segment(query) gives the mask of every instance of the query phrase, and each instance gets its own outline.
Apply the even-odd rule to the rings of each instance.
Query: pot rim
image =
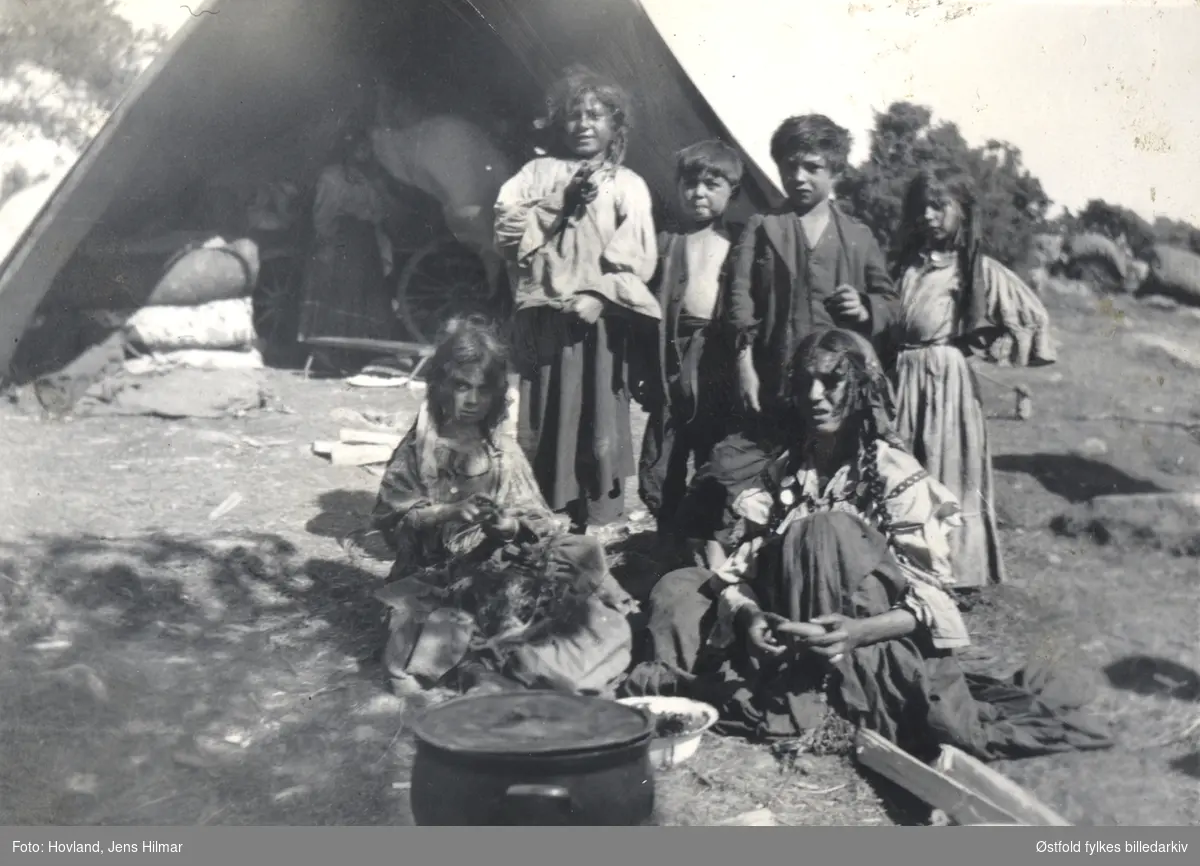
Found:
[[[432,741],[414,731],[414,737],[417,741],[417,745],[437,752],[451,759],[472,760],[484,760],[497,762],[520,761],[527,762],[532,759],[543,759],[547,760],[570,759],[586,760],[595,757],[599,757],[637,747],[644,747],[647,755],[653,742],[653,732],[630,739],[601,746],[563,747],[532,751],[513,750],[509,751],[464,749],[460,747]]]
[[[594,742],[581,745],[555,745],[538,748],[525,747],[508,749],[491,747],[473,748],[449,743],[429,733],[423,724],[434,712],[443,712],[457,703],[477,700],[484,696],[474,696],[466,695],[426,709],[413,722],[410,729],[418,745],[424,745],[451,756],[493,759],[514,759],[576,757],[608,753],[639,745],[649,746],[655,733],[653,716],[640,708],[624,706],[644,717],[645,724],[642,730],[635,734],[601,743]],[[551,690],[529,690],[519,693],[526,695],[564,694]]]

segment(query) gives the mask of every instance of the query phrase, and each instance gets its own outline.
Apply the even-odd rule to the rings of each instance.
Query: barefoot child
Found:
[[[619,86],[585,69],[573,68],[552,91],[547,101],[546,130],[554,135],[555,154],[530,161],[502,187],[496,205],[495,241],[508,266],[515,297],[511,336],[515,374],[518,437],[552,510],[569,513],[576,532],[618,521],[624,514],[624,482],[637,471],[630,420],[630,336],[642,330],[638,320],[661,318],[658,302],[647,286],[657,263],[651,196],[644,179],[622,165],[630,123],[630,99]]]
[[[926,170],[912,180],[904,204],[895,265],[901,288],[897,330],[900,349],[896,365],[898,431],[911,444],[915,458],[963,504],[964,526],[952,535],[952,560],[959,588],[968,589],[1003,582],[1004,572],[995,517],[991,459],[983,405],[967,354],[981,353],[995,360],[1001,346],[1011,364],[1036,366],[1054,362],[1055,354],[1049,339],[1049,317],[1039,298],[1014,273],[980,251],[979,209],[971,180],[964,175],[943,177]]]
[[[663,313],[657,333],[657,355],[649,373],[649,414],[639,469],[639,495],[657,520],[660,533],[671,536],[673,518],[687,482],[689,457],[699,466],[707,461],[713,444],[723,436],[722,420],[729,415],[716,404],[713,378],[701,361],[722,288],[732,234],[724,214],[738,192],[745,165],[737,150],[717,139],[694,144],[679,152],[677,159],[677,184],[685,225],[684,232],[659,234],[659,267],[654,284]]]
[[[787,118],[772,136],[771,151],[789,201],[784,212],[751,217],[733,252],[725,322],[738,351],[737,372],[743,400],[760,435],[775,435],[788,426],[789,410],[782,396],[789,359],[800,340],[819,328],[842,327],[875,341],[887,333],[892,321],[896,295],[882,251],[867,227],[842,213],[829,201],[838,177],[847,165],[851,143],[850,133],[821,114]]]

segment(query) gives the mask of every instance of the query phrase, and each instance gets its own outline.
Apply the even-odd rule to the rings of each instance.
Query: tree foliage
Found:
[[[0,122],[31,126],[46,138],[81,149],[95,132],[82,118],[90,111],[111,112],[132,84],[142,68],[144,58],[164,41],[163,33],[140,33],[116,11],[114,0],[33,0],[8,4],[0,44],[0,77],[11,83],[0,102]],[[44,71],[70,89],[65,95],[54,88],[53,99],[43,98],[44,94],[23,92],[25,74],[31,69]]]
[[[911,178],[924,166],[956,167],[970,174],[976,182],[981,207],[985,249],[999,260],[1012,267],[1024,266],[1030,254],[1035,233],[1043,229],[1050,202],[1039,180],[1025,168],[1020,150],[1007,142],[993,140],[980,147],[970,147],[953,122],[934,122],[931,108],[901,101],[876,114],[869,155],[862,165],[850,169],[839,183],[838,194],[850,212],[869,225],[884,248],[889,250],[900,218],[904,193]]]

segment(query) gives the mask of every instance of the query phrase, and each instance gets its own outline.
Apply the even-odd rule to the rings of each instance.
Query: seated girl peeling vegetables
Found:
[[[513,438],[499,431],[506,412],[506,362],[503,347],[486,324],[473,318],[451,321],[429,364],[427,401],[386,467],[374,513],[375,524],[396,553],[393,582],[378,595],[389,607],[389,637],[383,658],[397,693],[411,693],[436,685],[459,690],[508,686],[545,687],[604,693],[625,671],[631,659],[632,634],[625,616],[637,606],[610,574],[598,539],[570,534],[547,507],[527,460]]]
[[[890,389],[874,350],[863,337],[833,328],[805,337],[793,357],[788,389],[801,424],[790,447],[774,458],[725,442],[693,486],[691,509],[703,517],[706,485],[716,495],[709,504],[729,515],[723,547],[710,545],[710,568],[686,568],[664,576],[651,594],[646,661],[634,669],[625,687],[631,693],[680,693],[719,704],[725,731],[761,736],[804,737],[837,718],[874,730],[917,755],[949,743],[985,759],[1105,747],[1110,742],[1077,711],[1085,701],[1062,690],[1062,682],[1029,667],[1008,682],[964,673],[953,652],[970,644],[966,626],[946,590],[953,585],[948,534],[962,522],[959,508],[949,491],[928,475],[893,433]]]

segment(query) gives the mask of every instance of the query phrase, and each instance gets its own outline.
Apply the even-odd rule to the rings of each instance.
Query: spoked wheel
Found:
[[[416,251],[408,260],[398,278],[396,293],[396,312],[401,324],[411,339],[429,345],[436,339],[438,329],[454,314],[493,313],[491,291],[483,262],[473,250],[453,238],[443,238],[432,242]]]
[[[254,326],[257,334],[269,353],[293,360],[298,351],[297,337],[303,261],[300,256],[282,255],[265,260],[262,264],[258,282],[253,299]]]

